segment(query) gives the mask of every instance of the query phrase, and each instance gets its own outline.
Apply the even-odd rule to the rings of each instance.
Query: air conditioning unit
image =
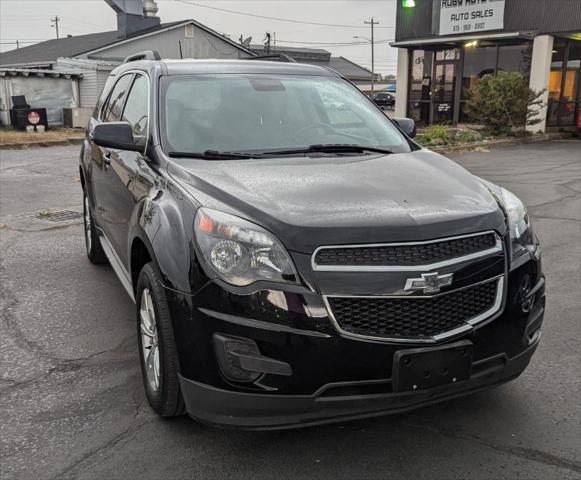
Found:
[[[93,108],[81,107],[74,108],[63,108],[63,122],[65,127],[72,128],[85,128],[88,126],[89,120],[93,112]]]

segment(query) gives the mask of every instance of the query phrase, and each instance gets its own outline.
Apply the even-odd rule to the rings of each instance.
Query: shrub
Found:
[[[526,125],[533,125],[538,123],[542,120],[536,117],[536,108],[543,103],[539,98],[543,92],[535,92],[529,88],[523,76],[517,72],[500,72],[495,75],[484,75],[476,85],[466,91],[467,100],[465,105],[466,111],[472,119],[487,126],[495,134],[506,134],[514,127],[522,127]]]
[[[482,136],[476,132],[469,130],[462,130],[457,132],[455,137],[455,141],[459,143],[469,143],[481,140]]]
[[[448,144],[450,140],[448,132],[448,128],[446,125],[434,124],[425,128],[418,134],[416,138],[417,142],[423,145],[444,145]]]

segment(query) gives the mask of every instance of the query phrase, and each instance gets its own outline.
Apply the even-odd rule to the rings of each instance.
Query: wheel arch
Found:
[[[184,220],[182,211],[177,203],[166,192],[162,193],[158,192],[153,192],[139,202],[133,212],[130,222],[128,250],[128,268],[134,291],[142,266],[151,261],[159,273],[165,286],[174,290],[188,294],[192,292],[191,283],[191,266],[193,259],[193,235],[187,235],[188,230],[185,226],[188,222],[193,226],[193,221],[188,219],[192,209],[184,209],[186,218]]]

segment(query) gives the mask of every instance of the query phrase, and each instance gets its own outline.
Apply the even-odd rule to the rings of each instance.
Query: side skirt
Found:
[[[135,298],[133,292],[131,279],[129,273],[123,265],[106,236],[104,235],[102,231],[99,231],[99,239],[103,249],[113,269],[127,293],[133,302],[135,304]]]

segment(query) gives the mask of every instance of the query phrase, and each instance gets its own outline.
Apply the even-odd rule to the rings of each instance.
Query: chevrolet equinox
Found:
[[[513,193],[475,176],[452,161],[414,143],[414,121],[388,117],[347,79],[329,68],[273,60],[162,60],[155,51],[131,56],[111,73],[90,122],[80,156],[86,251],[91,263],[109,263],[136,306],[136,328],[143,381],[149,405],[162,417],[186,414],[208,424],[240,428],[284,428],[401,412],[488,388],[516,378],[527,366],[539,342],[545,306],[545,290],[538,242],[523,204]]]

